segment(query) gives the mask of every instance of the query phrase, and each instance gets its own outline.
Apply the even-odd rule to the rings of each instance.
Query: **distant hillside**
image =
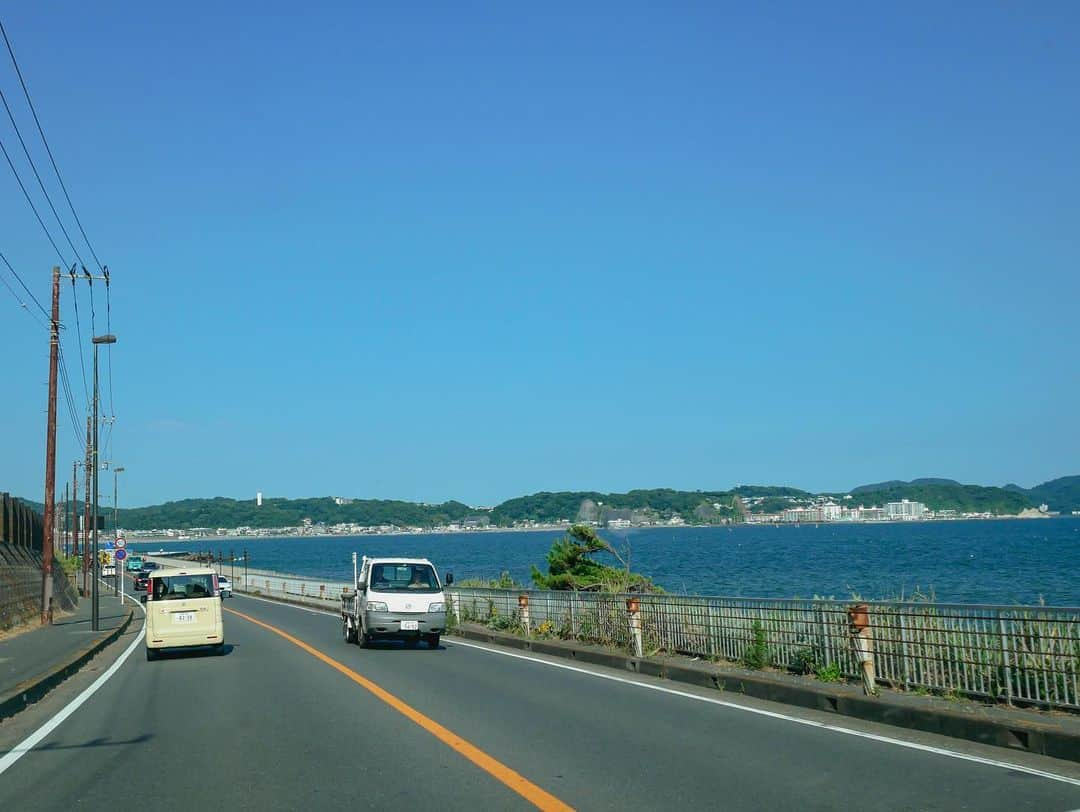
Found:
[[[857,486],[849,491],[852,495],[870,492],[875,492],[886,491],[900,487],[930,485],[962,485],[958,481],[950,479],[940,478],[919,478],[906,482],[899,480],[892,480],[884,482]]]
[[[495,507],[491,514],[491,523],[502,526],[509,526],[521,521],[552,523],[564,520],[592,519],[593,515],[579,516],[583,508],[600,518],[605,510],[625,511],[667,520],[677,515],[689,523],[709,522],[734,516],[731,493],[720,491],[679,491],[671,489],[632,490],[626,493],[572,492],[543,492],[511,499]],[[716,503],[722,506],[718,511],[715,507]]]
[[[257,528],[299,526],[306,518],[317,524],[355,523],[367,526],[389,525],[428,526],[459,521],[476,512],[464,503],[451,501],[436,506],[392,500],[357,500],[340,506],[330,497],[302,499],[265,499],[262,506],[257,506],[255,500],[240,500],[218,497],[211,499],[188,499],[149,507],[119,510],[119,522],[122,527],[136,530],[235,527],[246,526]]]
[[[354,523],[365,526],[386,525],[428,527],[475,520],[506,528],[522,522],[555,523],[562,521],[609,521],[622,518],[635,523],[665,521],[677,517],[690,524],[708,524],[739,518],[734,504],[737,497],[749,503],[755,513],[777,512],[789,506],[809,503],[815,494],[789,486],[743,485],[729,491],[685,491],[661,488],[612,493],[589,491],[542,492],[510,499],[485,513],[455,500],[436,505],[393,500],[353,500],[340,505],[331,497],[296,499],[266,499],[260,508],[254,501],[225,498],[187,499],[147,507],[120,509],[120,525],[131,530],[251,527],[255,528],[294,527],[309,519],[316,524]],[[1029,490],[1012,484],[1002,488],[964,485],[950,479],[924,478],[908,481],[894,480],[860,486],[851,490],[853,504],[879,505],[904,499],[923,502],[931,509],[1013,514],[1045,502],[1053,510],[1066,513],[1080,509],[1080,475],[1052,480]],[[43,505],[24,499],[38,512]],[[832,494],[837,500],[846,494]]]
[[[962,512],[988,512],[998,514],[1015,514],[1033,505],[1032,500],[1026,494],[997,487],[987,487],[972,485],[964,485],[950,481],[940,481],[915,480],[910,483],[883,483],[874,490],[852,490],[853,500],[865,505],[881,505],[906,499],[924,503],[931,510],[956,510]]]
[[[1050,510],[1066,513],[1076,510],[1080,510],[1080,476],[1066,476],[1043,483],[1030,489],[1025,489],[1013,484],[1004,487],[1008,490],[1026,495],[1035,504],[1047,504]]]

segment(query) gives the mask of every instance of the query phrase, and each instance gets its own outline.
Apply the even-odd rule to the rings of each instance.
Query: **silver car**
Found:
[[[218,588],[220,596],[223,598],[232,596],[231,581],[224,575],[218,574]]]

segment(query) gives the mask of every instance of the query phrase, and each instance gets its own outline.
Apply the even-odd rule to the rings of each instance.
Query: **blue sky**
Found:
[[[941,475],[979,484],[1025,484],[1078,472],[1080,188],[1080,8],[1070,3],[914,4],[870,11],[864,4],[618,4],[193,4],[26,4],[3,12],[7,29],[64,177],[96,251],[112,272],[114,430],[108,455],[125,467],[121,504],[138,505],[191,496],[350,496],[489,504],[542,489],[714,488],[757,482],[836,491],[878,479]],[[41,498],[48,336],[0,287],[0,346],[4,346],[0,490]],[[56,257],[6,167],[0,164],[0,248],[44,303]],[[89,352],[89,298],[79,292],[83,339],[77,341],[69,284],[61,303],[78,420],[86,419],[78,346]],[[0,80],[62,215],[66,212],[5,53]],[[81,451],[61,407],[58,463],[60,491]],[[0,138],[16,160],[23,158],[9,124],[0,118]],[[104,332],[102,290],[96,289],[97,332]]]

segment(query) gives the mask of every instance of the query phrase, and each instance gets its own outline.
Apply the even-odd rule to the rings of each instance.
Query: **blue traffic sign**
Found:
[[[127,551],[122,548],[115,551],[115,556],[116,560],[121,561],[125,559],[127,555]]]

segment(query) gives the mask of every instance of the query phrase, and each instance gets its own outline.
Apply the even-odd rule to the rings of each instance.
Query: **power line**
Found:
[[[79,426],[81,421],[76,419],[77,408],[75,407],[74,400],[71,390],[67,367],[62,345],[61,344],[59,355],[59,363],[61,375],[61,382],[64,393],[66,409],[71,422],[77,446],[85,451],[85,441],[82,436]]]
[[[46,189],[23,137],[4,93],[0,88],[0,99],[8,115],[26,158],[45,198],[62,232],[79,263],[84,264],[69,235]]]
[[[3,36],[6,46],[41,138],[46,150],[60,186],[74,218],[96,264],[101,270],[103,267],[93,247],[88,238],[69,195],[46,137],[22,74],[2,22],[0,22],[0,32]]]
[[[19,305],[31,317],[41,326],[48,330],[48,324],[32,309],[21,299],[18,293],[3,276],[0,276],[0,281],[9,292]]]
[[[23,193],[26,200],[42,228],[45,232],[48,239],[60,259],[62,264],[66,267],[67,263],[51,234],[40,215],[27,190],[8,152],[4,146],[2,140],[0,140],[0,148]]]
[[[43,306],[7,259],[1,251],[0,258],[34,303],[45,317],[47,319],[51,319],[51,315]]]
[[[76,321],[77,348],[79,346],[78,342],[81,341],[82,333],[79,314],[77,290],[75,283],[75,266],[72,266],[69,273],[72,285],[74,306]],[[84,388],[85,403],[89,404],[90,400],[89,389],[87,383],[85,367],[84,354],[81,350],[78,352]]]

